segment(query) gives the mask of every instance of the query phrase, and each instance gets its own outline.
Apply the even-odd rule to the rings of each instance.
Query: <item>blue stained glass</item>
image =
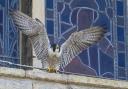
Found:
[[[19,34],[14,26],[14,24],[13,24],[8,12],[9,8],[14,9],[18,9],[19,5],[19,0],[0,0],[0,6],[1,4],[0,13],[0,18],[1,16],[0,21],[0,52],[1,50],[0,54],[3,54],[0,57],[1,60],[3,60],[3,59],[7,61],[15,62],[15,63],[19,62],[18,60],[17,62],[13,61],[16,59],[19,60],[19,39],[18,41],[19,37],[18,36]],[[0,63],[1,66],[4,66],[13,67],[5,63],[4,64]],[[4,12],[4,16],[3,14]],[[4,27],[4,31],[3,29]]]
[[[108,40],[104,39],[105,40],[101,41],[99,45],[101,49],[105,51],[109,44]]]
[[[104,11],[106,7],[106,3],[105,0],[96,0],[99,5],[99,9],[103,11]]]
[[[14,50],[12,56],[13,57],[18,57],[19,56],[17,50]],[[17,49],[17,45],[19,44],[14,44],[14,49]],[[17,60],[18,60],[18,59],[17,58]]]
[[[124,28],[121,27],[117,27],[117,31],[118,41],[124,41]]]
[[[121,42],[118,42],[118,51],[125,51],[125,44]]]
[[[124,14],[123,5],[123,1],[117,1],[117,6],[116,4],[117,8],[117,15],[123,16],[122,15]]]
[[[72,1],[70,0],[63,0],[68,3]]]
[[[0,0],[0,5],[5,6],[5,0]]]
[[[20,62],[20,60],[16,59],[15,60],[14,58],[13,63],[15,63],[19,64]],[[16,66],[17,69],[18,67],[21,68],[19,66]],[[15,66],[14,65],[14,67],[15,67]]]
[[[109,72],[105,73],[101,76],[109,78],[114,78],[114,77],[113,73]]]
[[[78,18],[77,16],[78,20],[78,27],[79,31],[81,29],[89,28],[91,26],[93,19],[92,20],[93,16],[93,11],[88,9],[81,9],[78,14]]]
[[[2,49],[3,51],[1,43],[1,41],[0,44],[0,55],[2,55]]]
[[[64,34],[63,35],[65,39],[68,39],[71,34],[75,31],[76,31],[76,27],[74,27],[69,30]]]
[[[9,4],[9,8],[14,9],[19,9],[19,0],[8,0]]]
[[[106,54],[113,59],[114,57],[114,49],[112,45],[110,45],[106,50]]]
[[[113,73],[114,67],[113,63],[114,65],[114,63],[113,59],[105,55],[104,53],[100,52],[100,64],[101,74],[103,74],[107,72],[109,72]]]
[[[61,16],[61,20],[67,23],[71,23],[70,22],[69,18],[71,10],[70,9],[68,5],[65,5],[65,7],[64,11],[63,11]]]
[[[98,9],[97,4],[96,6],[95,0],[73,0],[71,4],[71,7],[72,9],[78,7],[86,7],[84,6],[94,9]]]
[[[109,41],[106,39],[105,39],[101,41],[99,45],[99,49],[100,47],[102,51],[104,52],[108,49],[105,48],[108,48],[108,45],[110,45]]]
[[[74,59],[73,60],[65,69],[65,71],[79,74],[83,74],[96,76],[96,74],[95,70],[84,64],[84,66],[78,58],[77,60],[77,57]],[[78,69],[80,70],[75,70]]]
[[[68,39],[71,34],[75,31],[76,31],[77,28],[75,27],[71,27],[73,28],[69,28],[71,29],[69,30],[65,33],[63,35],[65,39]]]
[[[54,36],[49,36],[50,44],[54,44]]]
[[[113,9],[111,8],[107,8],[107,14],[111,20],[113,17]]]
[[[94,14],[94,15],[93,19],[94,17],[94,22],[96,20],[99,14],[97,12],[93,12]]]
[[[53,9],[53,0],[45,0],[46,2],[46,7],[49,9]]]
[[[13,50],[12,57],[17,57],[17,53],[18,52],[14,51]]]
[[[98,65],[98,56],[97,47],[95,46],[93,46],[89,48],[89,52],[90,56],[89,54],[90,59],[90,63],[91,67],[97,71],[97,74],[99,72]]]
[[[0,24],[3,23],[3,10],[0,10]]]
[[[5,4],[4,2],[6,2],[4,0],[0,0],[0,55],[4,54],[3,53],[3,33],[4,35],[3,30],[3,11],[2,6],[6,5]]]
[[[3,27],[4,26],[0,25],[0,55],[2,55],[3,51],[2,53],[3,49],[2,45],[3,41]]]
[[[106,26],[107,29],[105,29],[109,31],[108,32],[110,31],[110,21],[108,17],[103,13],[99,13],[99,17],[98,18],[94,24],[96,26]]]
[[[72,11],[74,12],[71,13],[71,21],[73,25],[76,25],[77,23],[77,14],[79,10],[80,9],[76,9]]]
[[[123,79],[121,78],[125,79],[126,77],[125,71],[125,67],[120,67],[118,68],[119,70],[118,74],[120,79]]]
[[[55,24],[54,24],[53,28],[58,28],[60,30],[56,30],[54,29],[54,35],[59,33],[58,37],[59,39],[59,44],[62,44],[65,40],[69,38],[70,34],[76,31],[82,30],[91,26],[101,26],[105,27],[108,33],[105,36],[99,43],[98,45],[94,45],[87,50],[89,51],[86,50],[81,53],[77,59],[77,57],[66,67],[66,71],[72,72],[75,73],[82,73],[91,75],[95,75],[98,74],[103,77],[114,78],[118,74],[120,75],[116,77],[120,79],[125,79],[125,68],[121,69],[119,66],[122,65],[122,61],[120,64],[121,65],[117,65],[115,64],[119,64],[120,61],[114,59],[119,56],[114,56],[121,52],[125,52],[126,47],[125,49],[124,35],[125,21],[124,23],[125,16],[121,16],[124,15],[124,7],[123,5],[124,1],[122,0],[116,0],[115,2],[112,0],[66,0],[60,1],[62,0],[55,0],[57,1],[52,0],[51,2],[53,5],[53,3],[57,5],[57,8],[50,9],[51,11],[57,15],[52,18],[49,16],[47,16],[46,21],[49,21],[49,19],[53,19]],[[116,47],[112,44],[117,44],[118,48],[114,48]],[[117,33],[114,33],[116,29],[112,29],[114,28],[117,28]],[[114,14],[115,12],[117,12],[115,17]],[[78,59],[82,60],[80,61],[76,60]],[[80,70],[76,70],[77,67]],[[49,8],[45,8],[48,9],[45,11],[49,10]],[[112,18],[116,17],[116,19],[114,19]],[[115,22],[117,19],[117,23]],[[99,50],[99,51],[97,50],[98,48]],[[116,50],[117,54],[115,52]],[[83,63],[84,65],[84,66],[82,65]],[[120,73],[123,72],[122,74]]]
[[[53,18],[53,11],[49,10],[47,10],[46,17],[49,18]]]
[[[19,39],[19,36],[18,36],[19,33],[18,30],[16,28],[13,28],[15,27],[11,21],[10,19],[9,24],[10,26],[9,26],[9,36],[8,39],[9,39],[9,46],[8,46],[9,48],[8,49],[9,54],[12,57],[16,58],[17,60],[19,60],[18,58],[19,58],[19,42],[18,39]],[[15,61],[14,62],[16,63]],[[14,27],[13,26],[14,26]],[[13,50],[13,51],[12,50]]]
[[[48,34],[53,34],[54,32],[54,25],[53,21],[49,20],[47,22],[47,30]]]
[[[64,7],[64,6],[63,2],[58,2],[57,4],[57,8],[58,12],[61,12]]]
[[[117,25],[123,26],[124,24],[124,18],[122,17],[117,17]]]
[[[123,53],[118,53],[118,65],[121,67],[125,67],[125,54]]]
[[[62,23],[61,26],[61,30],[60,28],[62,34],[63,33],[68,29],[72,27],[71,26],[67,24]]]
[[[0,25],[0,39],[3,39],[3,27],[4,26]]]
[[[89,65],[88,57],[87,52],[87,50],[86,50],[79,55],[82,60],[83,63],[87,65]]]
[[[16,34],[14,32],[10,32],[9,36],[11,36],[8,38],[14,39]],[[10,30],[11,30],[11,29],[10,28]]]

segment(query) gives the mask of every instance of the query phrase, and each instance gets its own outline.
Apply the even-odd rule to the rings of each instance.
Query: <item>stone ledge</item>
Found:
[[[54,82],[64,84],[68,82],[69,83],[75,85],[86,86],[90,86],[101,87],[113,89],[128,89],[128,82],[124,81],[120,81],[105,79],[96,78],[83,76],[73,75],[60,74],[54,73],[49,73],[39,70],[27,70],[27,71],[20,69],[8,68],[4,67],[0,67],[0,76],[5,76],[11,78],[9,77],[23,78],[35,80],[46,81],[50,82]]]
[[[0,76],[14,77],[18,77],[22,78],[25,77],[25,71],[21,69],[10,68],[4,67],[0,67]]]

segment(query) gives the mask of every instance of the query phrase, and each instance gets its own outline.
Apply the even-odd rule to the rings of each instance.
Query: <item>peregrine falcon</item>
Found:
[[[47,72],[57,72],[61,67],[62,69],[65,68],[72,60],[72,59],[79,55],[82,51],[93,45],[101,40],[104,36],[105,32],[106,32],[104,28],[99,26],[92,27],[85,29],[84,29],[80,31],[73,32],[65,42],[60,46],[58,44],[54,44],[50,45],[49,39],[45,27],[42,22],[38,19],[33,19],[25,14],[17,10],[10,10],[10,15],[16,27],[17,25],[18,29],[28,36],[30,39],[36,55],[37,57],[37,59],[41,60],[43,68],[45,68],[49,71]]]

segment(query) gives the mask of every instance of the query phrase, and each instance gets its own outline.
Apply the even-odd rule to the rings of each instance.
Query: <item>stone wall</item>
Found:
[[[63,74],[55,73],[48,73],[44,71],[35,69],[34,70],[30,70],[24,71],[26,70],[10,68],[0,67],[0,89],[128,89],[128,82],[124,81],[119,81],[104,79],[88,77],[84,76],[72,75]]]

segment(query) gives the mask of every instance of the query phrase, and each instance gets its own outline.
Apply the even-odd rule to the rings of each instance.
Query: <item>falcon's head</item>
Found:
[[[58,52],[59,54],[60,50],[60,46],[57,44],[52,44],[51,47],[53,51],[54,52]]]

